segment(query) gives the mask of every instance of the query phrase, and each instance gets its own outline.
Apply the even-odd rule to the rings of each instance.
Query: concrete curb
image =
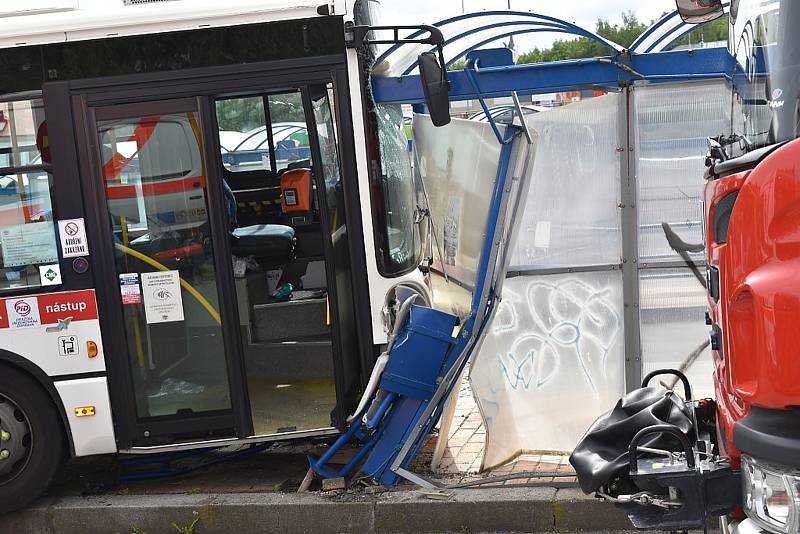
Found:
[[[0,533],[112,534],[119,533],[176,534],[176,527],[187,527],[197,520],[193,534],[244,532],[387,533],[450,532],[542,532],[615,531],[631,529],[626,516],[613,506],[584,495],[577,490],[508,487],[496,489],[460,490],[448,501],[430,500],[413,490],[375,495],[351,494],[327,495],[315,494],[253,493],[186,495],[147,495],[75,497],[43,499],[27,510],[0,518]]]

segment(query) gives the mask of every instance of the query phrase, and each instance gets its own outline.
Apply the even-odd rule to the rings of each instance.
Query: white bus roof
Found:
[[[90,0],[3,0],[0,4],[0,48],[165,32],[263,22],[316,17],[320,6],[328,6],[329,14],[346,15],[353,0]]]

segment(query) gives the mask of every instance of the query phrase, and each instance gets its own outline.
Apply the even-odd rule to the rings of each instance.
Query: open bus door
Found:
[[[114,416],[119,448],[156,447],[177,442],[272,436],[277,439],[334,433],[354,406],[361,384],[362,366],[371,356],[370,324],[356,324],[369,311],[356,303],[360,291],[354,276],[354,248],[348,226],[361,218],[345,197],[356,196],[351,129],[347,99],[343,72],[311,84],[300,71],[280,87],[256,86],[243,96],[240,84],[231,75],[199,89],[187,87],[177,99],[174,86],[140,84],[134,97],[125,86],[89,91],[58,84],[45,93],[71,101],[80,169],[73,170],[81,179],[103,337],[106,341]],[[262,100],[266,144],[262,155],[248,167],[246,151],[228,152],[220,146],[223,112],[249,104],[246,99]],[[291,100],[300,112],[293,140],[279,140],[278,108]],[[312,195],[303,214],[286,208],[298,199],[286,193],[287,176],[304,177],[312,184],[299,194]]]

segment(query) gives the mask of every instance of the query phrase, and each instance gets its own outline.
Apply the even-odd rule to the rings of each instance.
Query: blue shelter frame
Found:
[[[628,92],[635,83],[661,83],[730,78],[734,64],[726,49],[713,48],[664,52],[672,44],[697,27],[684,24],[676,13],[666,15],[643,34],[631,48],[627,49],[566,21],[539,14],[514,11],[489,11],[450,18],[435,24],[445,37],[444,59],[449,66],[465,55],[468,59],[465,70],[449,71],[451,100],[479,99],[487,113],[483,98],[510,96],[527,95],[591,88]],[[511,125],[502,132],[493,124],[499,142],[503,145],[470,314],[457,337],[448,335],[454,325],[447,323],[431,335],[431,328],[423,327],[430,338],[413,347],[413,352],[440,353],[445,376],[420,378],[424,365],[407,365],[410,375],[385,371],[380,387],[386,393],[369,418],[362,418],[367,412],[357,414],[349,430],[320,458],[309,458],[312,468],[324,476],[346,476],[363,460],[362,470],[387,485],[394,485],[402,478],[422,486],[431,486],[430,482],[409,471],[410,464],[428,432],[441,416],[446,401],[489,321],[502,288],[503,263],[498,263],[498,245],[506,211],[519,212],[522,195],[510,209],[507,186],[512,156],[512,139],[523,131]],[[504,64],[503,55],[476,51],[489,44],[512,35],[552,32],[591,39],[600,43],[610,51],[606,57],[527,65]],[[375,61],[388,76],[372,78],[372,96],[377,104],[411,104],[422,106],[424,97],[415,59],[419,54],[433,49],[430,44],[394,45]],[[623,185],[622,227],[634,228],[623,241],[623,258],[636,258],[638,241],[635,186]],[[353,440],[361,442],[362,450],[342,470],[333,470],[328,463],[337,449]],[[626,321],[638,325],[626,333],[625,354],[639,354],[638,305],[626,306]],[[638,304],[638,273],[633,269],[623,270],[623,291]],[[642,363],[636,356],[626,368],[626,384],[630,390],[641,383]],[[632,146],[629,138],[622,150],[622,173],[631,173]],[[417,328],[410,319],[405,335]],[[422,37],[422,31],[410,34],[407,39]],[[448,348],[432,348],[433,344],[445,344]],[[424,313],[435,315],[443,313],[430,310]]]
[[[465,56],[474,58],[483,55],[478,49],[490,43],[515,35],[547,31],[595,40],[609,49],[609,56],[535,64],[497,64],[481,67],[479,61],[468,60],[465,69],[448,72],[452,87],[449,95],[451,101],[468,100],[562,92],[586,89],[623,92],[630,103],[634,86],[645,84],[669,84],[706,80],[730,80],[735,70],[735,60],[724,47],[697,48],[689,50],[668,50],[678,41],[703,25],[685,24],[677,11],[665,15],[644,32],[628,49],[563,20],[533,13],[489,11],[450,18],[435,24],[445,37],[444,55],[449,65]],[[635,162],[631,153],[634,149],[633,140],[625,136],[622,169],[622,215],[623,243],[622,258],[626,312],[625,323],[626,389],[631,390],[641,383],[643,365],[638,310],[639,303],[638,272],[629,266],[638,262],[638,234],[637,191],[635,181]],[[375,103],[413,104],[417,111],[424,110],[424,97],[412,55],[427,51],[431,47],[421,46],[405,51],[398,45],[386,51],[375,64],[390,75],[371,78]],[[629,105],[624,118],[626,130],[631,131],[633,120]],[[463,46],[465,40],[475,35],[471,47]],[[725,16],[729,15],[729,2],[724,2]],[[503,27],[501,19],[509,24]]]
[[[699,26],[684,23],[677,12],[665,15],[646,31],[627,49],[600,36],[566,21],[540,14],[514,11],[488,11],[449,18],[435,24],[445,36],[444,54],[447,65],[451,65],[471,52],[494,42],[517,35],[550,32],[592,39],[609,49],[609,55],[605,57],[537,64],[509,65],[482,68],[479,77],[481,95],[485,97],[509,96],[514,92],[520,95],[560,92],[579,88],[618,89],[639,81],[657,83],[729,78],[733,67],[733,60],[725,48],[703,48],[691,50],[664,51]],[[418,54],[433,49],[428,45],[406,46],[394,45],[377,59],[376,65],[385,64],[390,75],[372,78],[373,96],[377,103],[400,103],[421,104],[424,100],[415,58]],[[469,100],[479,97],[467,72],[458,70],[448,72],[452,83],[451,100]],[[417,37],[423,32],[415,32],[410,38]]]

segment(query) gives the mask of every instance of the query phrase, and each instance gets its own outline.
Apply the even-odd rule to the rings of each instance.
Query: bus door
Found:
[[[344,75],[310,84],[297,72],[297,82],[270,89],[228,79],[204,91],[204,96],[111,105],[117,93],[71,97],[90,241],[99,243],[91,256],[96,285],[120,448],[161,445],[179,441],[275,435],[279,439],[336,432],[354,408],[371,346],[368,304],[364,302],[364,277],[355,275],[361,262],[359,199],[353,162],[353,137]]]
[[[217,127],[220,144],[222,176],[227,196],[236,206],[228,213],[238,310],[243,342],[246,377],[254,431],[257,436],[332,433],[352,411],[360,382],[360,350],[357,332],[351,237],[347,230],[352,227],[345,205],[345,191],[356,183],[340,155],[341,118],[336,112],[333,83],[321,83],[310,86],[297,84],[271,90],[218,96],[215,101]]]
[[[92,259],[102,320],[101,325],[113,375],[112,394],[118,401],[114,407],[121,446],[165,444],[177,440],[195,440],[252,435],[252,428],[243,373],[235,303],[224,296],[234,294],[232,268],[225,226],[222,185],[210,162],[215,156],[202,129],[210,121],[208,100],[200,97],[106,106],[78,106],[77,130],[84,130],[82,177],[90,234],[96,234]]]

